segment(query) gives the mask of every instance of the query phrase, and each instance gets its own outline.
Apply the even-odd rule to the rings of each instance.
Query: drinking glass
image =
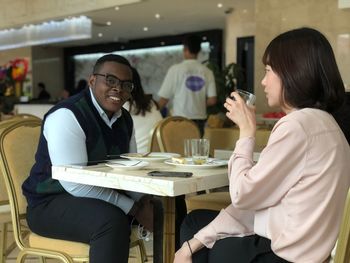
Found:
[[[256,98],[257,97],[253,94],[249,92],[242,90],[238,89],[236,90],[241,97],[246,103],[248,105],[254,105]]]
[[[184,142],[184,157],[188,157],[188,158],[192,157],[191,144],[191,140],[193,139],[185,139]]]
[[[194,164],[198,164],[198,165],[206,163],[209,155],[210,143],[211,142],[207,139],[192,139],[191,142],[192,160]]]

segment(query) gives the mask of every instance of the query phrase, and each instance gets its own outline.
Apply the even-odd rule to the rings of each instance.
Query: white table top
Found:
[[[198,191],[211,189],[228,185],[227,166],[217,168],[203,169],[195,169],[186,167],[175,167],[162,163],[151,163],[146,169],[136,170],[129,170],[125,171],[115,170],[109,167],[99,166],[89,166],[85,168],[74,168],[67,166],[52,166],[52,175],[54,179],[64,180],[79,183],[123,190],[126,190],[161,196],[176,196],[190,193],[194,193]],[[169,178],[148,176],[147,172],[155,170],[172,171],[184,171],[193,172],[193,176],[188,178]]]

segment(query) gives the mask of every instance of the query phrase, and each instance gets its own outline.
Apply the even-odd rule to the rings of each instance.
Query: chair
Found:
[[[15,242],[8,244],[8,233],[11,223],[11,212],[10,208],[9,201],[5,185],[5,183],[2,176],[0,176],[0,263],[4,263],[7,257],[13,250],[16,246]],[[1,121],[0,124],[0,129],[5,127],[12,123],[13,119],[13,117],[12,116],[9,120]]]
[[[149,139],[148,152],[159,152],[160,150],[160,148],[157,139],[157,131],[159,126],[162,121],[162,120],[157,123],[156,124],[150,132]]]
[[[200,138],[200,132],[196,124],[192,121],[184,117],[176,116],[171,116],[162,120],[158,125],[156,133],[157,141],[161,152],[172,152],[177,153],[183,155],[184,153],[184,140],[192,138]]]
[[[25,213],[27,204],[25,198],[22,194],[21,185],[29,173],[34,161],[34,157],[40,135],[41,121],[30,118],[29,119],[13,121],[6,126],[0,129],[0,169],[5,182],[10,204],[13,229],[15,241],[20,251],[18,255],[17,262],[24,262],[25,258],[29,254],[44,258],[54,258],[66,263],[79,262],[88,262],[89,249],[89,245],[81,243],[43,237],[31,232],[29,234],[29,241],[27,242],[23,239],[22,222],[25,218]],[[141,262],[145,261],[145,254],[140,240],[135,239],[135,235],[131,235],[132,240],[129,246],[140,246]]]
[[[42,120],[42,119],[34,115],[25,113],[19,113],[21,114],[17,114],[13,115],[13,117],[9,120],[16,119],[31,119]]]
[[[196,124],[192,121],[183,117],[176,116],[172,117],[168,117],[164,119],[160,122],[156,131],[157,136],[157,140],[161,151],[166,152],[174,152],[183,155],[184,144],[184,140],[190,138],[200,138],[200,133],[198,128]],[[219,210],[227,206],[231,203],[230,197],[228,192],[212,192],[214,193],[209,193],[192,196],[187,196],[185,200],[188,211],[202,208],[215,210]]]
[[[343,214],[342,221],[339,232],[334,261],[334,263],[339,263],[350,262],[350,190],[348,193],[346,202]]]

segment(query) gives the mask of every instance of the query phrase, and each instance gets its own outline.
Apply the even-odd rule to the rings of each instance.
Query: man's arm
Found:
[[[215,96],[211,97],[208,97],[206,102],[207,106],[214,106],[217,102],[217,97]]]
[[[159,101],[158,102],[159,109],[161,110],[166,106],[169,101],[170,100],[163,97],[160,97]]]
[[[86,150],[85,135],[74,115],[69,109],[59,109],[47,117],[44,126],[44,135],[47,141],[50,158],[53,165],[59,165],[81,163],[87,163],[88,159]],[[130,211],[134,204],[134,200],[124,195],[118,193],[116,190],[112,189],[95,186],[87,185],[64,181],[60,180],[60,183],[67,192],[74,196],[99,199],[112,204],[122,209],[126,214]]]

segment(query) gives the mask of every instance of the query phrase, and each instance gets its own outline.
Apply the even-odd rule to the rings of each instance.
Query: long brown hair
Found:
[[[152,97],[145,94],[142,85],[140,76],[136,69],[133,66],[132,69],[134,88],[131,93],[132,96],[130,100],[130,104],[129,111],[131,111],[133,106],[135,106],[135,115],[139,115],[140,114],[145,117],[146,112],[150,112],[152,107]]]

